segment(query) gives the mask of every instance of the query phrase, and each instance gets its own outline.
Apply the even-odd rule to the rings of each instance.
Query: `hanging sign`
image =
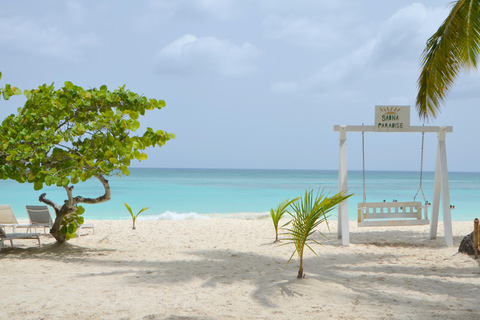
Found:
[[[410,106],[375,106],[375,131],[382,132],[402,132],[409,131],[410,125]]]

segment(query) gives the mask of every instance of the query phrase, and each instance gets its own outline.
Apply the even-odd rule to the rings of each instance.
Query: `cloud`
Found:
[[[165,47],[155,56],[155,69],[158,73],[183,74],[207,74],[211,73],[232,76],[240,76],[250,74],[256,71],[255,61],[259,56],[259,52],[256,47],[249,43],[245,43],[239,46],[228,40],[220,40],[214,37],[197,37],[193,35],[186,34]]]
[[[240,15],[245,4],[245,0],[241,1],[233,0],[152,0],[150,3],[153,8],[160,9],[168,15],[188,19],[212,19],[224,21],[234,18]]]
[[[342,93],[346,91],[355,92],[361,92],[361,88],[367,84],[374,85],[385,85],[385,80],[389,79],[394,83],[403,79],[416,77],[421,53],[429,36],[436,30],[448,13],[446,9],[440,8],[431,9],[417,3],[402,8],[383,21],[371,25],[372,32],[364,32],[370,37],[363,37],[360,45],[354,44],[346,49],[336,51],[336,56],[319,67],[317,72],[300,80],[290,80],[285,83],[298,83],[298,91],[312,93],[327,94],[340,97],[347,97]],[[306,29],[313,22],[305,20],[303,24],[297,22],[297,29],[293,28],[291,22],[285,21],[284,24],[289,33],[278,33],[278,37],[287,35],[294,36],[296,30]],[[279,90],[283,87],[278,83],[274,83],[269,90],[274,93],[287,92],[289,90]],[[344,33],[339,36],[345,38],[353,37],[351,33]],[[314,27],[310,34],[314,36],[316,32]],[[338,44],[333,41],[337,50]]]
[[[296,15],[301,16],[307,14],[311,14],[324,17],[326,12],[330,12],[334,11],[339,12],[346,12],[345,8],[348,8],[353,11],[357,10],[359,5],[349,0],[338,0],[334,1],[328,0],[304,0],[297,2],[286,1],[270,0],[263,0],[261,1],[256,1],[262,10],[268,12],[276,12],[281,14]]]
[[[5,52],[20,53],[25,53],[33,55],[38,54],[48,57],[55,58],[71,62],[78,62],[86,58],[90,50],[101,45],[101,40],[99,36],[92,32],[68,32],[66,26],[58,27],[58,24],[43,20],[38,20],[37,17],[30,17],[21,15],[0,18],[0,41]],[[71,1],[67,3],[71,13],[71,10],[79,7],[77,3]],[[81,20],[73,19],[70,14],[70,22],[77,23],[84,19],[80,15],[76,16]]]
[[[378,63],[394,65],[400,70],[413,69],[417,69],[421,53],[425,45],[426,41],[438,28],[449,12],[446,8],[440,8],[430,9],[419,3],[415,3],[399,10],[379,26],[377,35],[378,43],[375,54],[375,59]]]
[[[86,24],[88,21],[88,14],[87,10],[80,2],[73,0],[68,0],[67,2],[66,0],[66,5],[67,9],[69,22],[72,23],[82,26]]]
[[[270,92],[277,94],[289,94],[296,93],[299,91],[300,87],[298,83],[292,82],[286,82],[278,81],[280,82],[275,82],[270,88]]]
[[[363,35],[365,28],[365,24],[359,12],[358,4],[354,3],[349,3],[342,0],[330,1],[316,0],[312,1],[308,0],[297,3],[283,2],[269,0],[265,0],[261,6],[268,14],[263,20],[261,24],[262,30],[265,37],[283,41],[290,44],[325,49],[329,49],[333,43],[336,49],[356,43],[360,40],[358,35]]]
[[[261,25],[264,31],[264,34],[268,37],[276,39],[286,39],[293,42],[314,45],[325,43],[327,43],[336,38],[336,33],[328,27],[323,26],[314,19],[307,17],[285,17],[275,14],[270,14],[263,20]]]

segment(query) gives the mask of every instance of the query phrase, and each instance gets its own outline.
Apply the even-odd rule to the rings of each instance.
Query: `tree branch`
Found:
[[[68,198],[69,199],[64,202],[70,207],[73,207],[75,205],[73,197],[73,191],[74,187],[72,186],[64,186],[65,191],[66,190]]]
[[[105,202],[111,199],[111,194],[110,187],[108,181],[100,174],[98,174],[94,176],[101,182],[104,187],[105,191],[105,194],[99,197],[95,198],[84,198],[80,196],[75,197],[73,200],[75,204],[80,203],[84,203],[93,204]]]
[[[39,198],[39,201],[48,205],[52,207],[55,211],[56,217],[60,211],[60,207],[54,202],[51,200],[45,198],[46,194],[47,193],[42,193]]]

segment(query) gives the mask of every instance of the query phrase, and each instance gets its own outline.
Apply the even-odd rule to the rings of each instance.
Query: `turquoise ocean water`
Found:
[[[134,211],[139,211],[143,206],[151,208],[140,215],[145,219],[185,219],[206,218],[207,214],[218,213],[220,216],[244,212],[259,213],[266,212],[284,199],[300,196],[307,190],[315,190],[322,189],[333,194],[338,191],[338,171],[303,170],[176,169],[132,168],[130,176],[115,176],[109,177],[113,199],[105,203],[93,205],[85,205],[86,211],[84,215],[86,219],[131,219],[123,203],[128,203]],[[366,172],[366,193],[368,202],[379,202],[385,200],[412,201],[419,187],[419,172]],[[472,220],[476,217],[480,217],[480,173],[449,172],[451,204],[456,206],[452,213],[452,219],[459,221]],[[1,193],[0,204],[12,204],[17,219],[27,218],[24,206],[39,204],[38,197],[43,192],[47,192],[47,197],[61,205],[67,196],[63,188],[50,187],[34,192],[32,184],[20,184],[14,181],[0,180]],[[357,203],[363,200],[363,177],[361,171],[349,171],[349,192],[355,194],[349,201],[349,212],[350,220],[356,220],[356,211]],[[96,197],[104,193],[99,181],[92,180],[75,185],[74,194],[86,197]],[[428,201],[433,202],[434,172],[424,172],[423,177],[423,190]],[[421,194],[416,199],[423,201]]]

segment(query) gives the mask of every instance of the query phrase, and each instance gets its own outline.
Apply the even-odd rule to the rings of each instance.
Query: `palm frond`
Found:
[[[352,195],[345,196],[343,192],[338,193],[331,197],[327,197],[320,189],[314,197],[313,191],[306,191],[304,196],[290,205],[291,209],[288,213],[293,217],[289,228],[282,228],[285,232],[281,234],[289,237],[281,239],[289,242],[282,245],[293,244],[295,248],[287,264],[291,261],[296,252],[300,259],[300,268],[298,277],[301,277],[303,273],[303,255],[305,246],[318,256],[317,254],[309,244],[309,242],[320,244],[317,240],[310,238],[318,230],[314,229],[321,224],[328,221],[327,213],[334,209],[339,203]],[[321,232],[320,234],[325,237]]]
[[[477,68],[477,61],[480,51],[480,0],[461,0],[453,3],[451,12],[434,35],[428,39],[426,47],[422,54],[421,70],[419,78],[417,82],[418,92],[416,102],[416,109],[422,119],[426,120],[430,117],[436,118],[441,109],[442,104],[444,104],[446,97],[460,71],[464,68]]]
[[[296,198],[292,200],[285,200],[278,205],[276,209],[271,208],[270,210],[270,214],[273,222],[276,236],[275,242],[278,242],[278,225],[279,221],[283,218],[284,214],[287,212],[287,208],[294,202],[298,200],[300,198]],[[286,226],[291,222],[289,221],[282,226],[282,227]]]

